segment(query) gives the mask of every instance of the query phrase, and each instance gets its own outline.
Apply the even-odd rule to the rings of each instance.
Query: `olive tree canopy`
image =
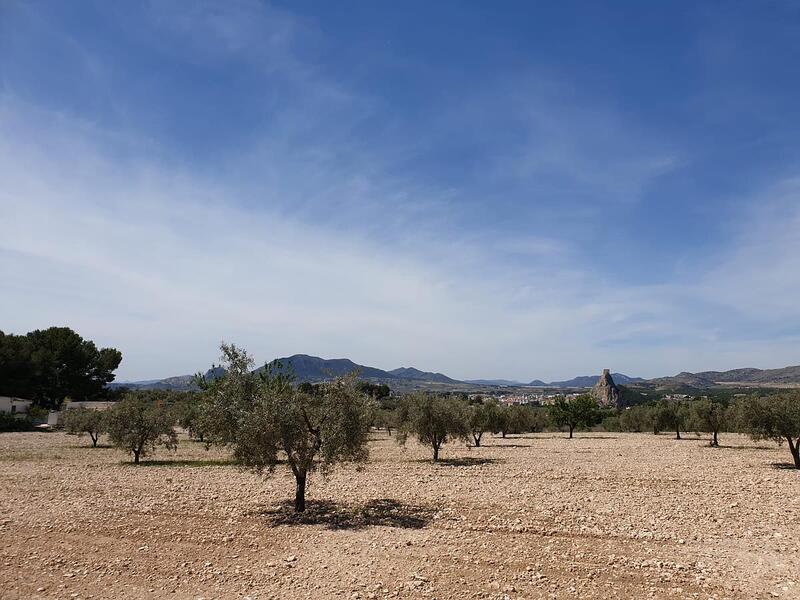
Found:
[[[63,424],[66,432],[72,434],[80,436],[88,434],[92,442],[92,446],[96,447],[100,435],[105,431],[106,425],[105,413],[101,410],[82,407],[66,409],[63,415]]]
[[[177,448],[177,436],[174,430],[174,416],[167,402],[169,392],[154,390],[130,392],[106,414],[107,431],[112,442],[117,448],[132,453],[136,465],[142,457],[159,445],[172,449]]]
[[[745,400],[742,409],[742,423],[745,429],[753,439],[772,439],[779,443],[787,441],[796,468],[800,469],[800,391],[791,391],[764,397],[752,397]]]
[[[571,399],[567,399],[563,396],[556,399],[556,402],[550,408],[550,415],[552,422],[558,426],[567,426],[569,430],[569,439],[573,438],[573,432],[576,427],[581,426],[589,427],[594,425],[599,422],[601,416],[597,402],[590,394],[583,394]]]
[[[433,461],[439,461],[439,452],[443,444],[450,439],[461,439],[469,443],[470,430],[467,413],[467,407],[463,401],[447,396],[418,393],[407,397],[401,402],[400,411],[400,426],[398,438],[398,443],[405,444],[408,436],[413,435],[423,444],[431,447],[433,454]]]
[[[706,432],[711,434],[710,446],[715,447],[719,447],[718,437],[718,433],[725,428],[728,420],[728,409],[725,404],[717,400],[706,398],[702,398],[691,402],[689,419],[695,431],[699,433]]]
[[[325,475],[338,462],[364,462],[368,457],[367,441],[373,417],[373,401],[358,389],[355,374],[301,389],[294,386],[291,377],[283,373],[280,364],[274,362],[255,372],[251,371],[253,361],[245,351],[233,345],[222,344],[221,348],[226,372],[222,377],[204,385],[203,429],[210,442],[232,447],[235,460],[246,468],[271,474],[284,456],[296,480],[294,508],[297,512],[305,510],[305,494],[308,475],[318,469]]]

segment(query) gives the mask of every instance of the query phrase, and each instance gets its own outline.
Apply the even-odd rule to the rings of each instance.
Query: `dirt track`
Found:
[[[56,433],[0,434],[0,598],[348,598],[749,598],[800,598],[800,472],[779,467],[791,458],[786,448],[723,434],[723,449],[706,448],[701,440],[639,434],[580,434],[572,441],[553,434],[487,440],[486,448],[445,447],[443,465],[430,464],[426,450],[414,445],[402,451],[380,431],[372,445],[372,460],[363,471],[343,467],[326,481],[313,477],[305,523],[299,523],[285,506],[294,484],[282,470],[269,481],[227,464],[226,454],[183,439],[177,453],[160,452],[138,468],[122,462],[127,457],[110,448],[86,448],[87,440]]]

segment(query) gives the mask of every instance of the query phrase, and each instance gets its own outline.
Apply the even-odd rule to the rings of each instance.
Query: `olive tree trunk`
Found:
[[[789,435],[787,437],[789,444],[790,451],[792,455],[796,469],[800,469],[800,439],[799,437],[795,443]]]
[[[306,474],[306,472],[295,471],[296,485],[296,489],[294,505],[295,512],[303,512],[305,508]]]

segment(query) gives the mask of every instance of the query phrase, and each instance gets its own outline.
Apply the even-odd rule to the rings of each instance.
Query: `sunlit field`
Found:
[[[558,433],[485,438],[483,448],[446,444],[439,465],[430,461],[430,450],[412,443],[402,449],[382,431],[372,433],[370,461],[360,470],[348,465],[335,470],[327,480],[315,473],[310,482],[307,513],[297,517],[290,508],[295,481],[283,467],[270,479],[236,469],[225,452],[182,437],[177,452],[159,450],[135,467],[128,456],[107,446],[90,449],[88,439],[57,433],[10,433],[0,435],[0,599],[169,597],[182,598],[548,598],[591,597],[758,598],[800,597],[800,476],[787,466],[787,448],[733,434],[721,434],[721,448],[708,448],[706,440],[690,436],[678,442],[669,435],[578,433],[573,441]]]

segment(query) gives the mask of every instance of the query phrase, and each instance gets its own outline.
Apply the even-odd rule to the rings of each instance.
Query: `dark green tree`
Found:
[[[572,399],[568,399],[563,396],[556,399],[556,401],[550,408],[550,417],[552,422],[559,427],[563,426],[567,426],[569,430],[569,439],[573,438],[574,429],[579,426],[590,427],[598,423],[601,415],[597,402],[590,394],[583,394]]]
[[[38,406],[51,409],[57,408],[66,397],[78,400],[95,400],[104,397],[106,385],[115,379],[114,373],[121,361],[121,352],[112,348],[98,349],[92,341],[86,340],[68,327],[52,327],[48,329],[33,331],[24,336],[0,334],[0,395],[17,396],[34,400]]]
[[[381,404],[384,399],[388,399],[391,395],[391,391],[388,385],[384,384],[379,384],[363,381],[359,381],[357,385],[359,391],[369,396],[375,401]]]

